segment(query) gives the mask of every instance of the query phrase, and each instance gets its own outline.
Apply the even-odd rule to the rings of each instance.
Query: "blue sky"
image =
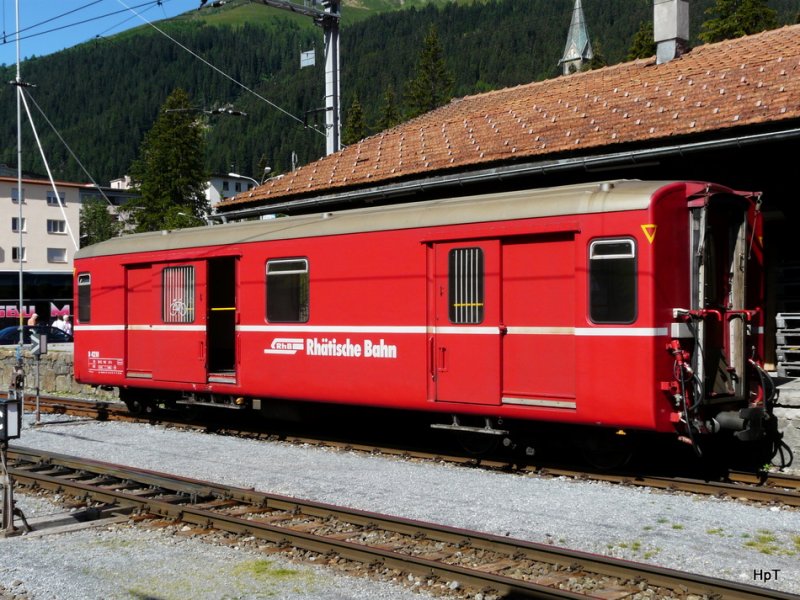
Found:
[[[21,57],[42,56],[94,39],[98,36],[108,36],[145,23],[126,7],[133,8],[150,21],[156,21],[198,8],[201,0],[161,0],[160,6],[158,0],[19,0]],[[16,63],[16,0],[0,0],[2,36],[0,40],[0,64],[10,65]]]

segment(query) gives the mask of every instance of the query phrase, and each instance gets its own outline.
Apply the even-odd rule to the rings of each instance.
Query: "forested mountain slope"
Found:
[[[178,86],[188,91],[196,107],[209,109],[229,104],[248,113],[248,117],[214,116],[208,118],[208,167],[214,172],[260,173],[262,165],[269,164],[275,173],[290,169],[293,152],[301,165],[324,154],[324,136],[302,124],[306,113],[323,106],[322,32],[308,18],[238,0],[220,9],[197,11],[159,24],[163,31],[237,81],[286,111],[282,112],[215,71],[154,29],[144,26],[109,39],[97,40],[50,56],[31,59],[23,64],[23,79],[38,86],[29,92],[100,184],[126,173],[143,137],[168,94]],[[511,0],[414,2],[394,0],[344,0],[341,43],[342,103],[345,111],[357,96],[370,126],[378,122],[384,92],[393,90],[401,107],[407,83],[413,76],[423,39],[431,25],[436,25],[449,68],[454,75],[456,97],[555,76],[566,38],[574,0]],[[611,64],[624,60],[632,38],[643,22],[652,18],[652,0],[584,0],[583,5],[593,45]],[[52,168],[57,178],[82,181],[88,179],[34,108],[34,115]],[[0,162],[16,164],[16,106],[13,86],[0,88],[0,132],[6,142],[0,151]],[[770,0],[782,23],[794,22],[800,9],[800,0]],[[698,34],[711,0],[693,0],[690,5],[693,37]],[[27,132],[25,169],[45,172]],[[299,70],[299,51],[316,47],[317,67]],[[2,74],[6,82],[14,79],[14,69],[6,66]]]

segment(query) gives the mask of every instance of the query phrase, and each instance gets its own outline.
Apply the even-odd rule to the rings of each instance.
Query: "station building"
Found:
[[[688,19],[680,12],[685,0],[658,0],[655,8],[666,12],[669,27],[656,23],[657,56],[462,98],[412,120],[372,136],[218,204],[217,215],[225,221],[257,218],[269,215],[338,210],[362,205],[402,202],[612,179],[679,180],[713,181],[740,190],[762,192],[768,281],[768,338],[774,339],[775,315],[800,311],[800,283],[789,279],[800,272],[800,252],[795,225],[800,215],[795,157],[800,139],[800,26],[791,26],[741,38],[688,49]]]

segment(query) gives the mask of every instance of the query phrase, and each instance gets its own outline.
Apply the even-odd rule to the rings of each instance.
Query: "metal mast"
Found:
[[[321,24],[324,30],[325,52],[325,87],[326,141],[326,156],[341,150],[340,111],[340,84],[339,77],[340,71],[339,48],[339,0],[323,0],[326,15]]]
[[[340,0],[322,0],[322,4],[325,10],[321,11],[315,8],[297,5],[284,0],[258,0],[265,5],[297,13],[313,18],[315,23],[323,28],[325,47],[325,98],[326,130],[326,156],[341,150],[340,88],[339,32],[340,10]]]

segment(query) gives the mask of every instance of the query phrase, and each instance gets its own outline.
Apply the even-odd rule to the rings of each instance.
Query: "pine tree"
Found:
[[[410,116],[414,117],[434,109],[445,104],[451,99],[454,82],[454,76],[446,65],[436,29],[432,24],[424,41],[424,45],[417,65],[416,76],[409,82],[407,96],[409,106]]]
[[[393,127],[403,121],[402,120],[396,101],[395,93],[392,87],[388,86],[385,91],[383,97],[383,103],[381,111],[381,115],[378,124],[379,130],[382,131]]]
[[[652,20],[648,20],[643,22],[639,29],[634,36],[629,50],[627,56],[627,60],[632,60],[653,57],[656,53],[656,44],[654,40],[654,30]]]
[[[347,114],[347,117],[342,134],[342,142],[346,145],[351,145],[367,137],[368,133],[363,109],[357,97],[354,94],[353,99]]]
[[[704,42],[711,43],[744,36],[756,33],[777,27],[777,15],[776,11],[768,7],[766,0],[716,0],[715,5],[706,10],[706,14],[713,17],[702,24],[703,31],[699,36]]]
[[[101,242],[116,236],[121,232],[122,224],[118,221],[114,215],[110,213],[106,201],[99,198],[92,198],[82,203],[80,210],[80,221],[81,243],[82,247]]]
[[[208,177],[204,166],[205,152],[205,142],[202,123],[196,119],[197,113],[190,105],[188,93],[177,88],[165,101],[153,126],[145,135],[139,151],[139,156],[131,166],[130,172],[134,189],[140,193],[139,209],[134,212],[138,231],[151,231],[203,224],[202,218],[208,209],[205,193]]]

